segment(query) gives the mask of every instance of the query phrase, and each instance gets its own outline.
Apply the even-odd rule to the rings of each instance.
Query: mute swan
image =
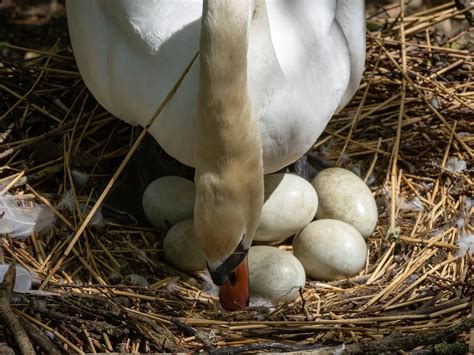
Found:
[[[114,115],[132,124],[145,124],[199,49],[200,55],[174,96],[149,130],[167,153],[183,163],[196,168],[195,178],[197,194],[194,217],[196,238],[206,257],[213,282],[220,286],[220,301],[225,310],[243,309],[248,303],[248,270],[246,254],[256,230],[263,202],[263,174],[276,171],[292,163],[303,155],[320,135],[333,113],[344,106],[355,93],[363,71],[365,52],[364,4],[362,0],[142,0],[67,0],[68,23],[74,54],[85,83],[98,101]]]

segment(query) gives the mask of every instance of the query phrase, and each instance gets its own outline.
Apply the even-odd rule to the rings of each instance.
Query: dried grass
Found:
[[[227,351],[264,350],[294,350],[325,345],[354,344],[388,344],[397,333],[400,337],[400,348],[427,344],[427,340],[410,343],[407,339],[422,339],[425,334],[441,334],[448,329],[459,329],[450,339],[468,343],[468,333],[463,325],[471,325],[473,255],[457,256],[457,237],[473,233],[472,215],[473,105],[474,93],[472,54],[462,44],[469,30],[464,30],[449,37],[433,29],[433,25],[447,19],[462,19],[467,10],[458,10],[450,3],[432,9],[394,18],[381,14],[369,20],[366,71],[358,93],[346,109],[334,117],[314,147],[314,153],[328,165],[339,165],[360,173],[376,196],[380,213],[379,225],[369,240],[369,253],[365,270],[352,279],[326,283],[309,281],[296,302],[271,308],[258,307],[242,312],[227,313],[220,310],[216,298],[202,292],[203,278],[186,275],[165,264],[156,231],[142,226],[126,227],[109,223],[103,229],[87,226],[112,185],[144,136],[144,131],[136,138],[136,130],[117,120],[99,106],[84,86],[69,48],[56,46],[47,51],[3,44],[10,51],[29,53],[30,60],[3,60],[0,67],[1,193],[12,193],[25,200],[45,203],[56,214],[57,222],[51,231],[22,241],[0,236],[0,262],[13,260],[36,273],[38,290],[26,296],[27,304],[16,305],[16,313],[43,331],[58,345],[75,352],[191,350],[214,350],[220,347]],[[446,166],[450,156],[466,161],[468,166],[460,172]],[[125,280],[128,273],[147,277],[148,286],[137,286]],[[71,195],[71,209],[60,209],[57,204],[68,190]],[[75,182],[73,170],[85,172],[89,178],[81,187]]]

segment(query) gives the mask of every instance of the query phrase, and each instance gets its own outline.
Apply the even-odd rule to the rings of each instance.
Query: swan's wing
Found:
[[[360,78],[362,60],[358,56],[353,64],[351,50],[360,51],[364,48],[360,45],[349,45],[348,42],[361,36],[360,28],[363,28],[363,9],[357,12],[353,19],[348,15],[348,11],[361,5],[362,1],[358,0],[351,4],[351,0],[344,1],[324,0],[303,0],[299,1],[289,0],[274,0],[267,3],[272,41],[278,61],[285,76],[295,92],[301,99],[301,104],[306,110],[313,111],[317,110],[320,114],[320,118],[329,118],[343,101],[354,92],[353,88]],[[350,34],[351,26],[359,21],[355,33],[346,36],[346,31]]]
[[[108,24],[100,4],[97,0],[67,0],[66,4],[68,21],[69,33],[73,48],[75,58],[80,70],[83,79],[98,101],[107,108],[112,107],[108,94],[110,85],[108,80],[104,80],[96,73],[108,73],[108,64],[106,54],[109,50],[108,32],[109,34]]]
[[[365,31],[366,27],[365,18],[365,8],[363,0],[337,0],[337,6],[336,19],[342,29],[348,45],[350,57],[350,77],[349,84],[338,108],[341,109],[349,102],[357,90],[364,70],[366,50],[366,38]]]
[[[101,6],[106,17],[109,22],[117,27],[123,36],[123,38],[128,37],[129,41],[136,45],[145,46],[147,51],[153,53],[158,51],[163,45],[167,41],[177,32],[196,20],[200,19],[202,11],[202,0],[142,0],[138,1],[122,0],[102,0]],[[179,52],[179,46],[175,49]]]
[[[146,125],[153,113],[166,96],[199,49],[200,20],[202,9],[202,0],[66,0],[70,34],[76,60],[85,83],[96,99],[110,112],[128,123]],[[185,164],[192,165],[193,151],[194,118],[197,105],[196,100],[198,73],[198,66],[196,62],[187,77],[150,130],[153,136],[168,153]]]
[[[198,20],[201,16],[202,0],[141,0],[137,1],[123,0],[66,0],[67,11],[70,34],[75,56],[81,73],[88,87],[99,102],[112,113],[130,123],[138,123],[144,125],[198,50],[199,42],[199,31]]]

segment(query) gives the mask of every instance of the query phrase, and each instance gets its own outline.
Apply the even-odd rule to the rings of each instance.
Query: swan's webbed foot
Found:
[[[334,166],[334,164],[325,160],[321,159],[315,152],[309,151],[294,163],[288,167],[288,170],[295,173],[309,181],[311,181],[320,171],[330,167]]]

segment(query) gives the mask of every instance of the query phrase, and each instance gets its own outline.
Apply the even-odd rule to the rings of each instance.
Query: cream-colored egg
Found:
[[[265,192],[265,200],[258,228],[253,241],[270,243],[274,244],[280,242],[297,233],[312,221],[316,213],[318,206],[318,197],[314,188],[304,179],[294,174],[282,173],[270,174],[264,177]]]
[[[338,168],[329,168],[322,171],[313,179],[312,183],[317,192],[319,200],[319,205],[316,217],[318,219],[336,219],[347,223],[355,227],[361,234],[364,238],[368,238],[372,233],[376,227],[378,216],[377,208],[375,200],[370,190],[363,180],[349,170]]]
[[[148,185],[143,195],[142,204],[144,212],[151,225],[159,229],[165,229],[179,222],[193,217],[194,204],[195,198],[195,190],[194,183],[186,179],[176,176],[165,176],[157,179]]]
[[[330,219],[321,219],[311,223],[296,236],[293,242],[293,251],[295,256],[301,261],[308,276],[318,280],[335,280],[341,278],[353,276],[360,272],[363,268],[365,264],[367,251],[367,247],[364,239],[358,231],[352,226],[341,221]]]
[[[260,297],[275,303],[295,300],[299,295],[299,289],[304,286],[306,278],[304,269],[299,260],[289,253],[272,246],[254,246],[249,249],[250,291],[251,298]]]
[[[168,263],[180,270],[188,272],[203,270],[206,266],[206,260],[204,255],[199,247],[194,235],[193,219],[182,221],[172,227],[167,233],[163,241],[163,247],[166,259]]]

